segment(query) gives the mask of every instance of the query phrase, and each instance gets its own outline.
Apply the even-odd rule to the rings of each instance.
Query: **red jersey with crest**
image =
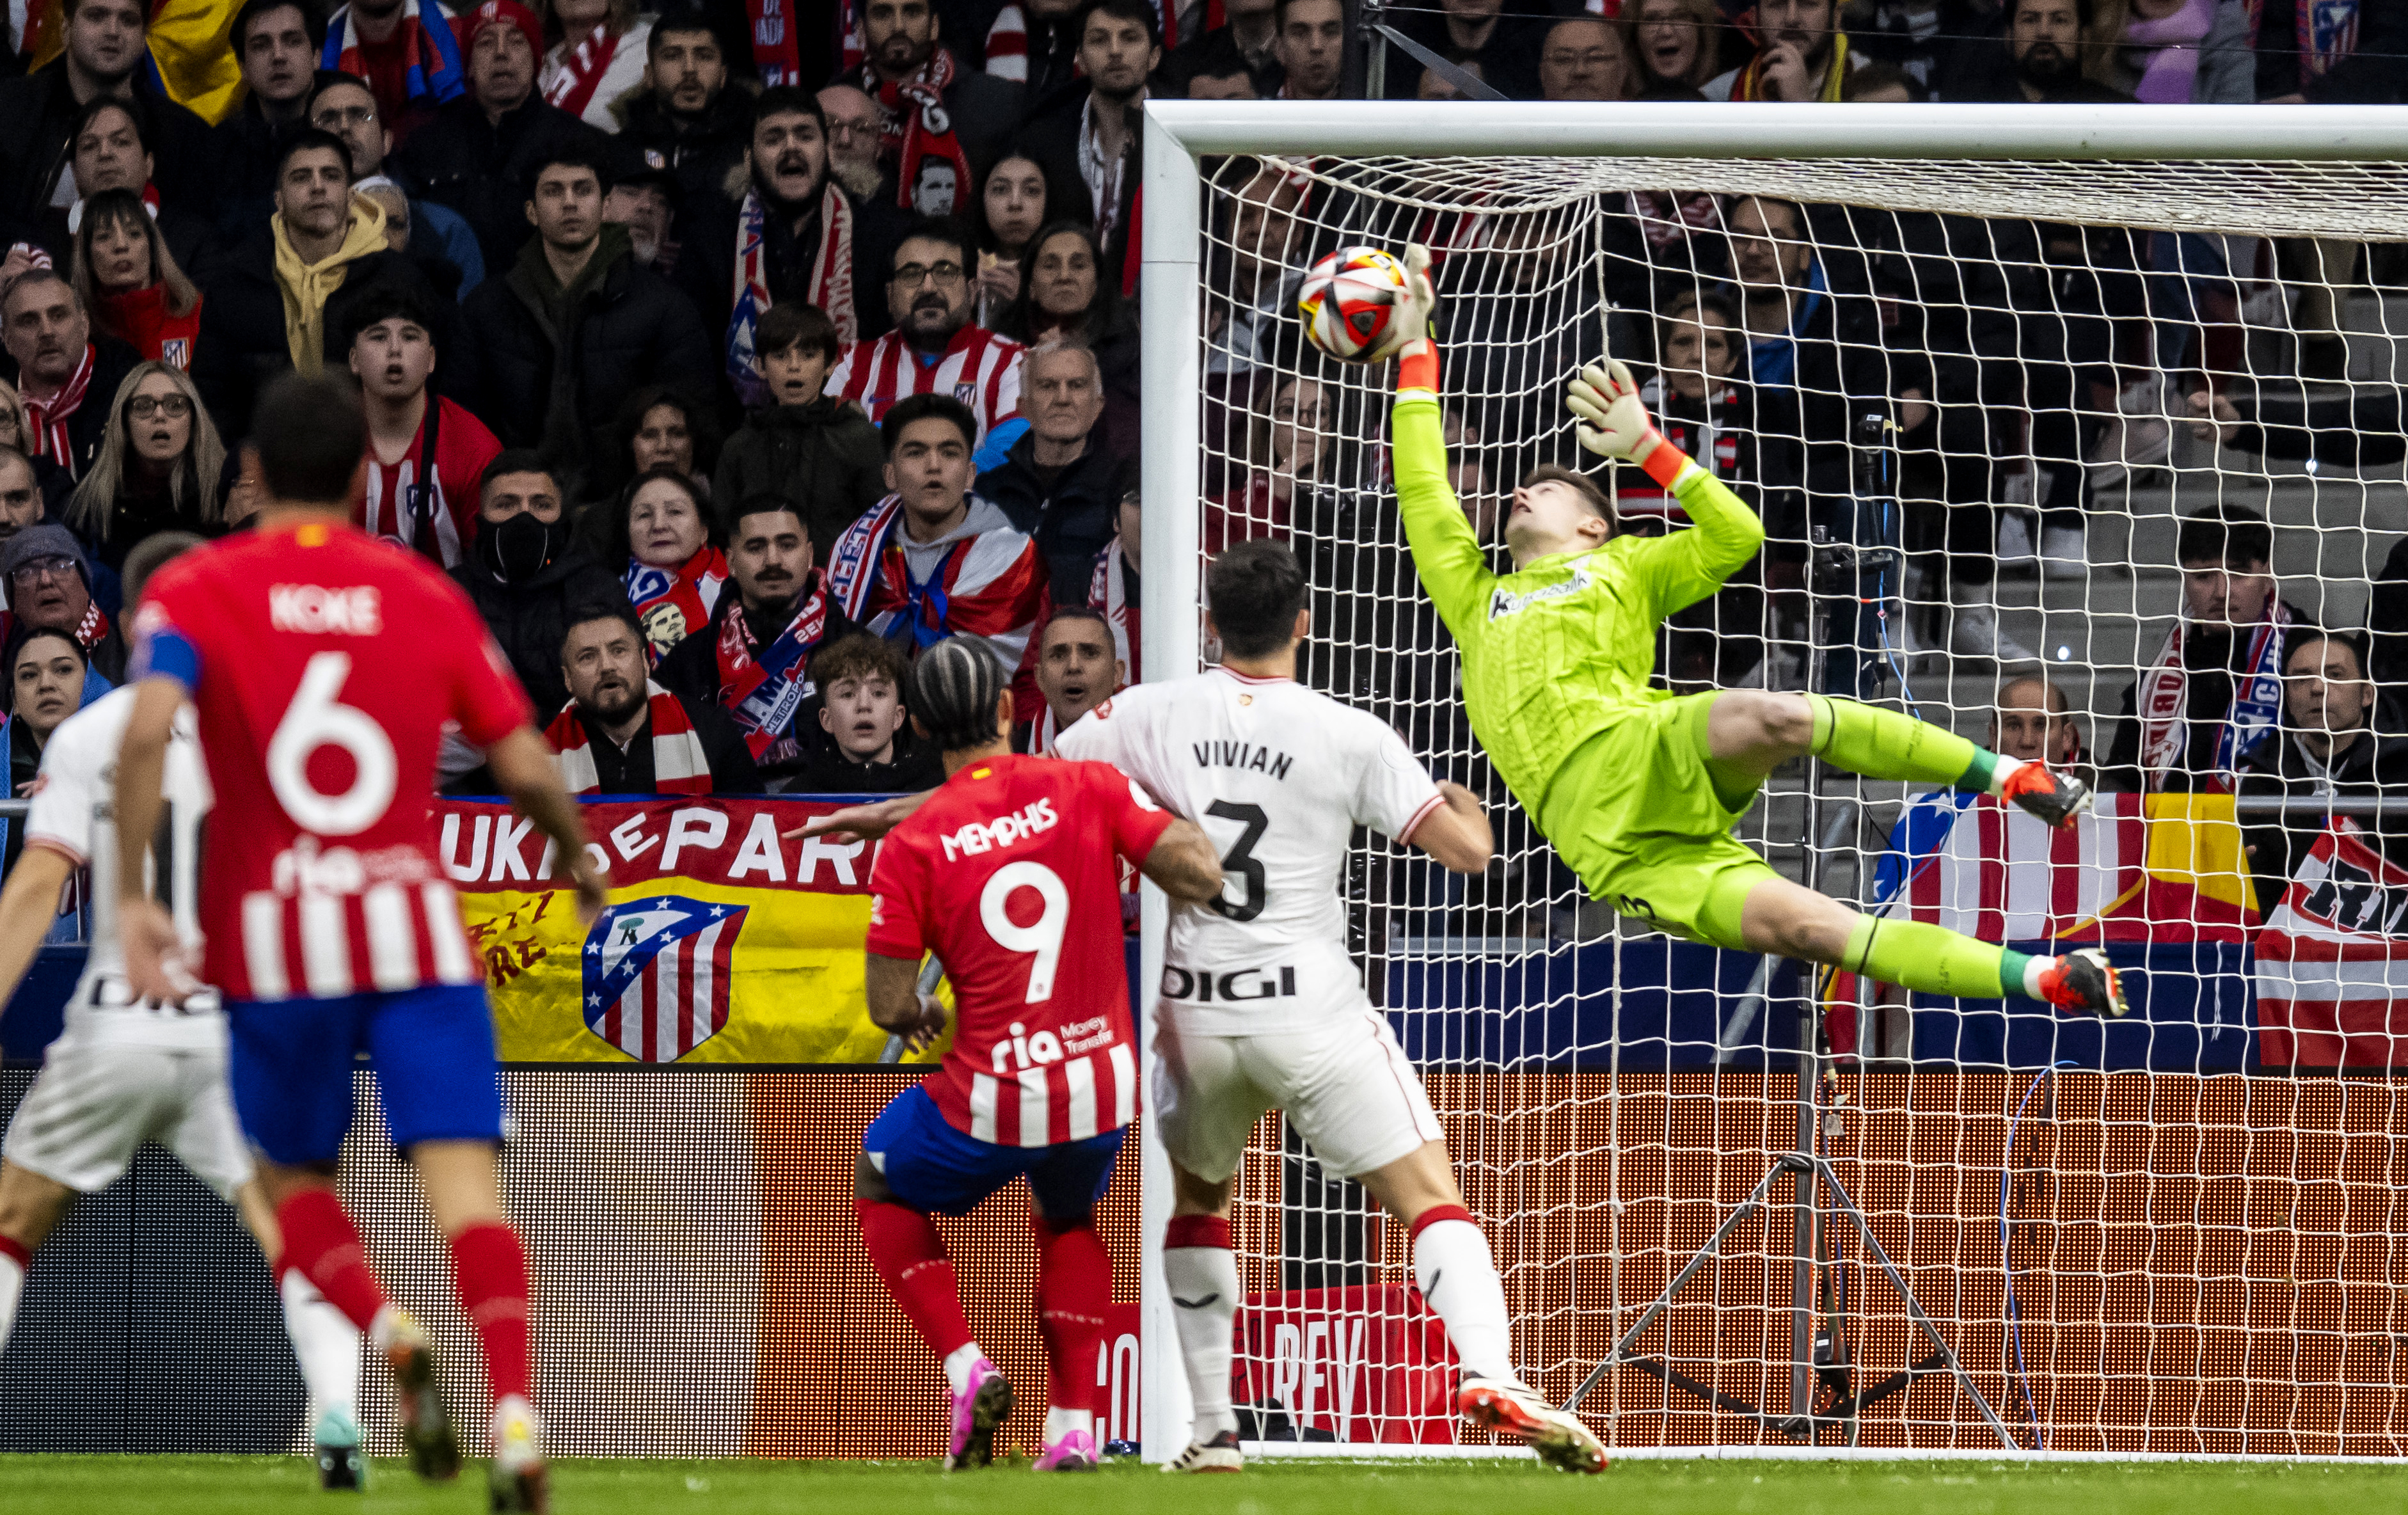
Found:
[[[1012,755],[982,760],[958,772],[882,841],[873,867],[868,952],[915,962],[925,950],[939,958],[955,994],[955,1026],[953,1046],[924,1085],[950,1123],[977,1139],[1004,1146],[1037,1147],[1092,1137],[1135,1120],[1139,1089],[1138,1050],[1128,1004],[1119,899],[1119,858],[1140,864],[1173,820],[1111,765]]]
[[[203,866],[201,926],[207,936],[205,977],[232,999],[322,998],[479,980],[450,882],[437,863],[430,808],[437,748],[445,722],[456,722],[467,742],[486,747],[530,720],[526,699],[466,593],[425,560],[341,524],[316,522],[232,538],[177,559],[153,578],[137,616],[135,675],[173,677],[189,690],[216,799]]]

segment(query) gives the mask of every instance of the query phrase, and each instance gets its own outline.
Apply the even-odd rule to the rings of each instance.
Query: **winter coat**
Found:
[[[88,472],[105,443],[112,405],[119,387],[141,358],[132,348],[94,330],[92,336],[95,363],[81,403],[66,422],[73,466],[60,471],[60,485],[64,495],[72,495],[74,484]],[[0,352],[0,374],[22,390],[23,379],[13,358]],[[44,483],[46,502],[50,499],[50,476],[45,466],[52,459],[34,459],[37,480]],[[63,501],[47,506],[48,520],[58,521],[63,516]]]
[[[25,76],[0,82],[0,207],[29,226],[38,222],[60,175],[67,172],[71,132],[80,108],[68,83],[64,56]],[[208,213],[214,204],[216,150],[208,123],[194,112],[164,96],[145,68],[136,73],[134,103],[147,114],[154,166],[153,180],[165,205]]]
[[[624,156],[609,136],[535,95],[494,124],[470,94],[446,102],[392,157],[388,170],[413,190],[411,197],[439,204],[462,215],[476,234],[488,277],[509,266],[535,233],[525,215],[529,179],[545,156],[563,148],[580,145],[613,162]]]
[[[741,90],[724,89],[695,121],[680,126],[655,95],[649,92],[627,97],[615,108],[624,120],[618,139],[639,154],[647,166],[668,170],[677,179],[686,201],[720,193],[730,170],[746,161],[752,123],[747,96]]]
[[[724,445],[711,482],[711,498],[731,532],[739,504],[755,493],[775,493],[794,503],[811,539],[815,562],[825,565],[840,533],[885,495],[882,446],[877,430],[854,404],[825,397],[801,407],[780,406],[757,412]]]
[[[1087,450],[1048,483],[1033,463],[1034,434],[1025,433],[1010,447],[1003,463],[979,476],[973,492],[1001,507],[1015,528],[1033,536],[1046,563],[1053,602],[1056,606],[1085,605],[1096,557],[1117,534],[1117,506],[1111,488],[1120,460],[1108,454],[1091,437]]]
[[[562,671],[561,651],[573,610],[625,603],[625,592],[620,577],[604,566],[584,546],[566,546],[548,566],[522,583],[502,583],[474,550],[451,570],[451,576],[466,590],[525,690],[539,721],[547,721],[566,704],[569,697]]]

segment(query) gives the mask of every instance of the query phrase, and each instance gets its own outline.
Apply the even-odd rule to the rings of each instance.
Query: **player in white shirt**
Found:
[[[1477,798],[1457,785],[1437,783],[1387,724],[1294,682],[1297,650],[1309,626],[1305,574],[1287,548],[1255,540],[1230,547],[1209,568],[1210,622],[1224,645],[1222,666],[1192,678],[1125,689],[1056,738],[1057,756],[1114,763],[1172,812],[1197,822],[1224,850],[1225,893],[1207,906],[1173,905],[1155,1027],[1154,1119],[1174,1169],[1175,1203],[1163,1254],[1197,1419],[1178,1471],[1226,1471],[1242,1466],[1230,1399],[1231,1329],[1241,1292],[1227,1225],[1234,1179],[1259,1115],[1277,1107],[1326,1165],[1357,1180],[1408,1230],[1420,1292],[1443,1322],[1464,1369],[1457,1408],[1472,1422],[1524,1437],[1550,1464],[1571,1471],[1601,1471],[1605,1449],[1585,1426],[1522,1384],[1514,1369],[1509,1319],[1493,1259],[1456,1187],[1441,1129],[1420,1082],[1346,951],[1340,880],[1353,828],[1361,824],[1419,848],[1456,873],[1479,873],[1492,855],[1492,836]]]
[[[109,814],[117,753],[135,695],[120,688],[61,722],[45,748],[19,862],[0,889],[0,1008],[14,993],[43,943],[64,889],[88,868],[89,953],[57,1037],[0,1143],[0,1348],[13,1326],[31,1256],[76,1194],[98,1193],[123,1173],[142,1141],[155,1140],[236,1208],[275,1269],[283,1248],[274,1214],[259,1185],[226,1086],[227,1034],[217,990],[204,986],[177,1006],[130,998],[115,922],[118,845]],[[279,1270],[286,1323],[312,1401],[322,1481],[329,1488],[357,1488],[366,1472],[357,1422],[359,1334],[296,1270]],[[200,938],[195,893],[210,791],[189,706],[179,713],[162,779],[166,810],[151,856],[155,895],[168,906],[185,945],[197,956]],[[150,572],[199,538],[179,533],[153,536],[129,554],[123,576],[130,602]]]

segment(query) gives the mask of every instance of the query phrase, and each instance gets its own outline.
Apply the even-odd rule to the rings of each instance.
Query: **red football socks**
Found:
[[[529,1325],[529,1282],[524,1252],[516,1232],[507,1223],[487,1222],[470,1224],[450,1239],[457,1295],[481,1343],[490,1390],[495,1401],[513,1395],[532,1399],[532,1360]]]
[[[973,1339],[959,1299],[954,1270],[939,1232],[928,1216],[900,1205],[857,1198],[853,1202],[866,1249],[890,1293],[940,1362]]]
[[[367,1332],[386,1302],[385,1293],[368,1266],[359,1232],[333,1189],[310,1187],[294,1192],[277,1208],[277,1219],[284,1239],[282,1265],[296,1268],[361,1331]]]
[[[1049,1404],[1056,1409],[1096,1411],[1100,1394],[1096,1377],[1097,1349],[1104,1327],[1104,1314],[1112,1298],[1112,1272],[1110,1257],[1091,1224],[1055,1232],[1040,1217],[1032,1221],[1039,1251],[1039,1316],[1048,1361]]]

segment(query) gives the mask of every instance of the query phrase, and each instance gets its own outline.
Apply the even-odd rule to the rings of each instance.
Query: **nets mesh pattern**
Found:
[[[2032,1005],[1927,1000],[1665,939],[1591,904],[1488,767],[1462,715],[1461,666],[1406,553],[1385,450],[1389,368],[1338,364],[1304,343],[1293,304],[1303,269],[1341,246],[1433,249],[1453,484],[1499,566],[1507,495],[1534,465],[1581,466],[1615,486],[1623,530],[1687,529],[1645,479],[1579,451],[1559,390],[1579,365],[1611,355],[1633,366],[1654,411],[1764,520],[1767,547],[1718,593],[1671,618],[1659,638],[1656,681],[1671,691],[1810,688],[1877,701],[2000,746],[2002,687],[2028,674],[2054,683],[2065,716],[2031,737],[2086,775],[2137,789],[2240,761],[2208,735],[2169,745],[2124,717],[2175,630],[2227,637],[2243,693],[2281,671],[2184,590],[2177,520],[2214,506],[2270,518],[2274,593],[2300,624],[2373,629],[2372,684],[2348,690],[2386,762],[2349,794],[2383,794],[2405,678],[2386,558],[2408,522],[2399,375],[2408,315],[2400,164],[1233,157],[1203,160],[1197,555],[1246,536],[1292,542],[1314,584],[1307,680],[1392,722],[1431,766],[1489,801],[1501,860],[1470,880],[1362,836],[1341,881],[1354,949],[1445,1115],[1459,1175],[1498,1251],[1525,1374],[1562,1403],[1786,1154],[1826,1160],[1967,1375],[1948,1373],[1827,1182],[1803,1241],[1786,1173],[1581,1404],[1616,1445],[1797,1444],[2063,1451],[2400,1455],[2408,1221],[2394,1198],[2404,1134],[2381,987],[2373,1039],[2270,1037],[2261,924],[2304,869],[2329,816],[2244,814],[2178,833],[2129,794],[2058,844],[1997,811],[1925,807],[1955,847],[1893,835],[1919,790],[1794,765],[1775,774],[1737,830],[1788,877],[1841,899],[2024,945],[2103,937],[2143,989],[2133,1021],[2103,1030]],[[1403,1301],[1406,1239],[1272,1120],[1243,1169],[1236,1236],[1254,1293],[1364,1286],[1363,1301]],[[1241,1422],[1352,1439],[1411,1439],[1402,1411],[1339,1419],[1296,1394],[1241,1410]],[[1312,1382],[1309,1348],[1240,1332],[1240,1396]],[[2186,892],[2151,884],[2142,853],[2184,836],[2200,868]],[[2299,774],[2242,785],[2248,799],[2322,793]],[[1849,1371],[1808,1370],[1828,1327]],[[2274,681],[2262,721],[2298,727]]]

